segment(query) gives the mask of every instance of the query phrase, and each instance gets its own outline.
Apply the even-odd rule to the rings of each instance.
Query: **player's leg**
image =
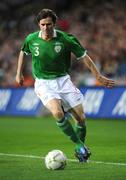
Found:
[[[71,124],[67,119],[67,118],[64,114],[61,103],[60,99],[68,104],[70,108],[69,109],[72,107],[74,107],[78,104],[80,104],[81,95],[79,91],[80,90],[77,90],[70,80],[69,76],[64,76],[66,77],[59,78],[54,81],[55,80],[51,81],[41,80],[37,79],[35,82],[35,91],[37,95],[41,100],[44,105],[48,108],[55,118],[58,126],[76,145],[76,146],[79,150],[79,161],[85,161],[85,150],[83,142],[80,139],[77,134],[74,130],[72,125]],[[60,96],[59,94],[58,92],[60,92]],[[51,88],[54,87],[55,85],[55,88]],[[59,88],[60,86],[61,88],[61,89]],[[70,98],[69,96],[70,94]]]
[[[59,94],[57,92],[60,85],[58,85],[57,79],[55,80],[48,80],[36,79],[35,84],[35,92],[42,102],[45,107],[51,112],[53,116],[56,119],[56,123],[59,128],[75,143],[77,144],[81,144],[81,142],[80,140],[76,134],[70,122],[68,121],[67,120],[67,116],[65,116],[62,106],[61,102],[61,98]],[[54,87],[56,88],[51,88]],[[62,79],[64,79],[63,77]],[[65,78],[66,80],[66,77]],[[64,85],[64,82],[63,83]]]
[[[69,111],[72,115],[75,120],[75,130],[79,137],[82,142],[85,143],[86,133],[86,119],[83,109],[82,104],[80,104],[69,110]]]
[[[70,109],[69,111],[72,115],[74,118],[76,122],[75,128],[76,130],[76,132],[81,141],[83,141],[83,143],[85,142],[86,132],[86,127],[85,120],[86,120],[83,109],[82,104],[80,104]],[[87,161],[91,154],[90,150],[84,145],[85,149],[85,153],[84,156],[81,155],[80,151],[78,147],[75,150],[75,156],[80,160],[82,159],[80,158],[84,157],[84,160]]]
[[[82,146],[83,144],[80,139],[79,139],[72,126],[70,122],[68,121],[67,116],[66,117],[62,108],[61,101],[61,100],[54,98],[56,99],[53,99],[47,102],[46,105],[45,105],[52,114],[55,119],[56,119],[56,123],[59,128],[75,143],[79,146],[81,145]]]
[[[81,162],[87,162],[87,161],[91,154],[87,147],[84,144],[85,139],[86,135],[86,129],[85,118],[83,109],[82,104],[83,100],[83,96],[79,90],[75,89],[75,92],[69,93],[63,93],[63,96],[62,97],[64,102],[64,106],[65,108],[65,104],[70,106],[68,108],[70,113],[71,113],[74,118],[76,122],[76,133],[80,140],[83,141],[83,147],[77,146],[75,148],[75,155],[79,160]]]

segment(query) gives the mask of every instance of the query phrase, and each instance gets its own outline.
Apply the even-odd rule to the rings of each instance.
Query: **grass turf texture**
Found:
[[[87,143],[92,151],[91,162],[87,164],[81,164],[76,161],[68,161],[65,170],[53,171],[46,169],[43,158],[34,158],[26,157],[10,156],[0,155],[0,180],[56,180],[54,179],[63,180],[122,180],[126,180],[126,120],[87,120]],[[59,129],[56,125],[54,119],[51,117],[31,118],[20,117],[0,117],[0,153],[12,154],[41,156],[44,157],[48,151],[55,149],[60,149],[67,155],[68,159],[74,159],[74,145]],[[101,164],[97,162],[102,161]],[[120,165],[117,163],[122,163]]]

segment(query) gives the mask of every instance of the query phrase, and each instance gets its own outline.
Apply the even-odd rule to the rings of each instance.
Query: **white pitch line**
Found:
[[[1,153],[0,152],[0,156],[16,157],[28,158],[39,159],[44,159],[45,157],[33,155],[29,155],[15,154]],[[100,164],[111,165],[122,166],[126,166],[126,163],[122,163],[108,162],[98,161],[94,161],[90,160],[89,163]],[[79,162],[75,159],[67,159],[68,161],[73,162]]]

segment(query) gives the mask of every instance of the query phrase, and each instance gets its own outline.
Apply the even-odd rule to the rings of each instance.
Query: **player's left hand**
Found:
[[[104,77],[106,76],[99,75],[97,78],[97,79],[101,85],[105,86],[106,87],[110,88],[115,86],[115,81],[111,79]]]

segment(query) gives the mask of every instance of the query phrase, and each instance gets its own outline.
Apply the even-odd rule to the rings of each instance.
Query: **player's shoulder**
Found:
[[[62,36],[67,37],[73,36],[74,35],[70,34],[67,32],[57,29],[56,28],[56,32],[58,36]]]
[[[62,31],[60,30],[56,30],[57,36],[60,37],[61,37],[67,40],[68,41],[70,41],[76,39],[76,37],[74,35],[67,32]]]
[[[34,31],[36,32],[33,32],[27,35],[26,38],[28,40],[34,39],[35,38],[36,39],[39,35],[39,31]]]

